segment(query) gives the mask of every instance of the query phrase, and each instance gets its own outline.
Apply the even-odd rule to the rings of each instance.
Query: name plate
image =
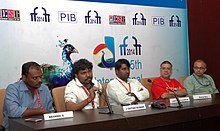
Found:
[[[64,112],[50,113],[44,114],[44,120],[49,120],[60,119],[73,117],[73,111],[66,111],[68,112]]]
[[[124,112],[133,111],[139,110],[146,109],[146,108],[145,104],[136,104],[138,105],[133,105],[123,106],[123,110]]]
[[[208,99],[212,98],[211,94],[202,94],[200,95],[193,95],[193,99],[196,99],[194,100],[199,99]]]
[[[190,98],[188,97],[179,97],[180,102],[186,102],[190,101]],[[170,103],[177,103],[177,102],[176,98],[170,98]]]

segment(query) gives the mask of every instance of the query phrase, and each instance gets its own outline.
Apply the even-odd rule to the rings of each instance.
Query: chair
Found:
[[[153,100],[151,91],[151,87],[153,80],[157,77],[152,77],[150,78],[142,78],[140,81],[140,82],[144,87],[148,89],[149,93],[149,98],[145,101],[152,101]],[[151,82],[148,81],[151,80]]]
[[[52,89],[52,94],[54,102],[55,110],[57,112],[61,112],[66,111],[64,98],[65,86],[60,86],[62,87],[57,87]]]
[[[0,129],[3,121],[3,109],[2,111],[3,108],[4,100],[6,92],[6,89],[0,89]]]
[[[184,80],[189,76],[180,76],[179,79],[180,84],[183,85]]]

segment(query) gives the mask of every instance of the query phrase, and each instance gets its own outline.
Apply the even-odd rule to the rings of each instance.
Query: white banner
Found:
[[[174,70],[172,76],[177,78],[180,76],[189,74],[188,55],[188,42],[187,11],[186,9],[162,7],[130,5],[73,1],[20,1],[8,0],[6,1],[0,0],[0,37],[1,41],[0,56],[0,68],[1,72],[0,79],[0,88],[5,88],[8,84],[19,80],[21,73],[21,66],[24,62],[31,61],[35,61],[41,64],[45,64],[56,65],[54,70],[59,70],[64,75],[69,74],[71,71],[69,62],[73,62],[81,58],[85,58],[93,63],[94,76],[100,83],[108,82],[115,77],[114,67],[114,62],[121,58],[125,58],[129,60],[131,64],[131,77],[139,79],[146,77],[152,77],[159,76],[159,71],[160,63],[165,60],[169,60],[173,65]],[[77,54],[70,54],[70,59],[64,53],[62,58],[63,46],[67,44],[71,44],[80,52]]]

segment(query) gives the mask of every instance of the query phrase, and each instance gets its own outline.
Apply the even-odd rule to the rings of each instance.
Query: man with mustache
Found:
[[[109,97],[109,101],[111,105],[123,105],[136,104],[137,102],[146,100],[149,97],[149,93],[147,89],[137,80],[133,79],[129,79],[130,73],[130,64],[128,60],[126,59],[119,59],[115,64],[115,72],[117,77],[113,80],[110,81],[107,86],[107,93]]]
[[[6,90],[6,94],[3,109],[4,118],[3,125],[6,131],[9,130],[9,118],[15,118],[26,117],[34,115],[40,115],[45,113],[54,112],[54,109],[52,103],[53,103],[53,99],[52,98],[49,90],[48,87],[42,84],[42,73],[41,68],[39,64],[35,62],[27,62],[22,65],[22,75],[21,80],[12,84],[8,85],[7,89]]]
[[[186,88],[181,85],[175,78],[171,78],[171,77],[173,70],[171,62],[167,61],[163,61],[160,65],[160,77],[155,78],[153,82],[151,87],[152,95],[153,99],[155,100],[162,99],[166,99],[175,97],[174,92],[175,91],[177,96],[179,97],[186,96],[187,94]]]
[[[66,109],[69,111],[75,111],[85,109],[92,109],[96,108],[101,105],[103,105],[101,99],[104,99],[104,96],[100,93],[102,89],[102,87],[100,83],[99,83],[94,79],[93,78],[93,74],[92,70],[93,66],[91,62],[90,62],[86,59],[79,59],[78,61],[74,62],[73,67],[73,79],[66,85],[64,98],[65,100]]]
[[[185,79],[183,83],[187,90],[188,94],[188,96],[190,96],[202,94],[210,94],[219,93],[218,89],[216,88],[215,83],[213,79],[210,75],[206,74],[205,73],[207,69],[207,65],[204,60],[200,59],[199,59],[194,62],[194,68],[193,66],[194,73],[190,76]]]

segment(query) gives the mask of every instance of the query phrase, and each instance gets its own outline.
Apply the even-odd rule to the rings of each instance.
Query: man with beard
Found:
[[[107,86],[107,93],[109,97],[109,101],[111,105],[123,105],[136,104],[137,102],[146,100],[149,96],[149,93],[147,89],[137,80],[133,79],[129,79],[130,73],[130,64],[128,60],[124,59],[119,59],[115,64],[115,72],[117,77],[109,82]]]
[[[39,64],[35,62],[27,62],[22,65],[22,76],[20,81],[16,82],[13,84],[8,85],[7,89],[6,90],[6,94],[3,109],[4,118],[3,125],[6,131],[9,130],[9,118],[17,118],[26,117],[34,115],[39,115],[50,112],[54,112],[54,109],[52,105],[53,101],[53,100],[49,91],[48,87],[42,84],[42,73],[41,68]]]
[[[102,87],[100,83],[99,83],[94,79],[93,78],[93,74],[92,70],[93,66],[91,62],[90,62],[86,59],[79,59],[78,61],[74,62],[73,67],[73,79],[66,85],[64,98],[65,100],[66,109],[70,111],[75,111],[85,109],[93,109],[103,105],[101,99],[104,99],[103,93],[99,93],[102,91]]]
[[[172,74],[173,69],[172,68],[172,64],[168,61],[163,61],[160,66],[160,77],[154,79],[154,80],[152,84],[151,90],[152,92],[152,96],[154,100],[160,99],[173,98],[174,96],[174,91],[175,91],[177,96],[186,96],[187,94],[186,88],[181,85],[176,79],[172,78],[170,78]]]

